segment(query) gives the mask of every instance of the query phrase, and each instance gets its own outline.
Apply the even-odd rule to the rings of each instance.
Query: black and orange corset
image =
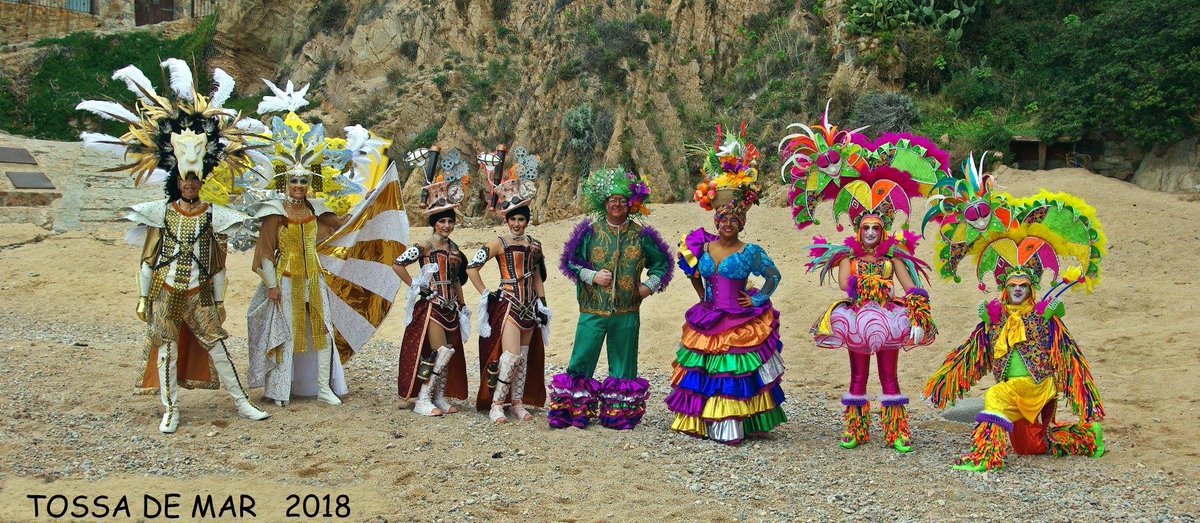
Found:
[[[432,301],[444,308],[457,310],[462,301],[457,291],[457,284],[466,283],[466,259],[456,244],[450,241],[447,249],[433,248],[426,249],[420,257],[420,266],[426,266],[430,263],[437,263],[438,270],[429,283],[429,288],[433,294]]]
[[[537,296],[534,284],[534,277],[540,277],[544,280],[546,274],[541,244],[531,238],[530,245],[521,245],[509,244],[505,239],[501,238],[504,248],[502,255],[496,258],[499,268],[501,279],[499,288],[503,297],[516,305],[531,305],[536,301]]]

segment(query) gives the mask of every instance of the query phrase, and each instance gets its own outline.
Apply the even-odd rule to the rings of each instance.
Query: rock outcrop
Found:
[[[249,95],[258,77],[312,83],[317,108],[308,114],[333,127],[361,122],[394,141],[399,152],[434,136],[443,149],[457,147],[471,155],[500,144],[524,145],[543,158],[544,180],[534,209],[545,219],[573,213],[581,175],[603,164],[624,164],[648,176],[657,202],[688,198],[697,180],[698,159],[688,159],[684,144],[711,141],[715,122],[733,126],[748,116],[735,107],[741,100],[725,98],[721,88],[742,69],[757,67],[742,52],[763,35],[751,35],[745,27],[752,22],[811,43],[826,24],[790,2],[723,1],[719,2],[676,1],[666,5],[627,1],[512,2],[507,0],[436,2],[425,0],[235,0],[224,4],[218,27],[216,64],[232,72]],[[568,112],[585,107],[592,118],[571,129],[563,121]],[[769,156],[780,130],[754,137]],[[807,52],[829,55],[829,48],[810,45]],[[469,214],[481,211],[478,201],[463,206]],[[764,179],[774,179],[772,168],[764,170]],[[800,122],[816,115],[795,115]]]
[[[1129,181],[1143,188],[1154,190],[1173,192],[1200,192],[1200,139],[1192,137],[1170,146],[1160,155],[1152,153],[1145,156],[1137,170]]]

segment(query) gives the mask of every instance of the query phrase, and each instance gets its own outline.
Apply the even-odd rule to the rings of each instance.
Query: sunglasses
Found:
[[[309,185],[309,179],[306,177],[294,177],[289,180],[289,185],[301,185],[305,186]]]

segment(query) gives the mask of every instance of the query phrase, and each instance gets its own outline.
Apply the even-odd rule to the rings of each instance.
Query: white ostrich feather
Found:
[[[168,180],[169,172],[160,168],[155,168],[150,175],[143,183],[143,185],[149,184],[152,185],[159,185],[163,184]]]
[[[294,112],[310,103],[305,98],[310,85],[306,84],[298,91],[296,91],[293,82],[289,80],[285,85],[285,89],[281,89],[269,80],[262,79],[274,94],[266,96],[260,102],[257,110],[257,114],[267,114],[273,112]]]
[[[264,124],[262,122],[252,118],[243,118],[236,123],[235,127],[243,131],[250,133],[264,135],[270,135],[271,133],[270,129]]]
[[[195,94],[193,74],[190,67],[182,60],[175,58],[169,58],[161,63],[161,66],[168,69],[171,88],[180,99],[189,100],[194,99]]]
[[[81,110],[91,112],[105,119],[130,123],[136,122],[140,120],[139,116],[120,104],[115,102],[98,100],[86,100],[81,102],[76,106],[76,110]]]
[[[129,90],[135,94],[139,99],[148,104],[155,103],[145,94],[158,95],[152,83],[140,69],[133,65],[129,65],[113,73],[112,79],[123,81]]]
[[[127,151],[127,146],[123,141],[116,137],[102,133],[82,132],[80,137],[85,147],[89,149],[108,154],[117,159],[123,159]]]
[[[215,88],[210,100],[210,105],[219,108],[223,108],[224,103],[229,99],[232,94],[235,84],[233,77],[223,70],[219,68],[214,68],[213,75]]]

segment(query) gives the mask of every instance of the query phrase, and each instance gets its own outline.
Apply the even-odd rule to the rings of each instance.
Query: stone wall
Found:
[[[0,45],[18,44],[48,38],[61,37],[73,32],[103,30],[134,27],[134,0],[93,0],[93,10],[95,14],[72,11],[66,9],[0,0]]]

